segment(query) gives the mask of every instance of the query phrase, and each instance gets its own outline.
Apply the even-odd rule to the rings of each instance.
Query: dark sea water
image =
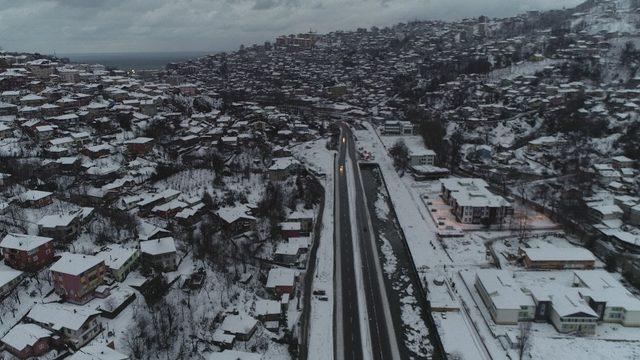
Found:
[[[143,52],[139,53],[133,52],[124,52],[122,53],[92,53],[58,54],[59,57],[67,57],[73,62],[79,63],[100,64],[110,67],[125,70],[159,69],[164,67],[167,63],[174,62],[180,62],[200,57],[214,52]]]

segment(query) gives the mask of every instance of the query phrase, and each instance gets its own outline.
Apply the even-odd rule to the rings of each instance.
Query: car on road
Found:
[[[339,172],[340,174],[344,174],[344,165],[340,165],[339,168]]]

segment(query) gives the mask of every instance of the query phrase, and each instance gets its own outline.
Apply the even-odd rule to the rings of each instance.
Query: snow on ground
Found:
[[[387,203],[382,195],[379,193],[376,199],[375,205],[376,209],[376,214],[379,219],[384,219],[384,220],[388,219],[388,217],[390,210]]]
[[[545,60],[534,62],[528,61],[524,61],[518,64],[515,64],[506,68],[498,69],[491,71],[487,76],[487,81],[498,81],[504,79],[512,79],[519,76],[524,76],[533,75],[535,72],[540,71],[547,66],[553,66],[563,61],[555,59],[543,59]]]
[[[404,295],[401,299],[402,305],[401,309],[402,313],[401,315],[404,326],[404,332],[403,336],[409,349],[419,356],[427,358],[426,357],[434,352],[431,344],[424,339],[428,339],[429,332],[423,319],[421,316],[421,310],[417,302],[412,284],[408,284],[408,285],[403,292]]]
[[[443,345],[449,354],[449,359],[474,360],[481,360],[483,359],[474,342],[468,328],[463,315],[459,310],[454,312],[446,312],[444,316],[443,313],[434,313],[434,319],[437,325]]]
[[[616,5],[617,10],[613,16],[606,15],[600,7],[595,7],[587,14],[583,18],[586,25],[586,31],[591,34],[597,34],[603,32],[618,32],[622,33],[626,32],[633,33],[636,31],[635,23],[638,19],[638,15],[631,9],[629,0],[616,0],[612,2]]]
[[[516,139],[527,137],[537,130],[542,126],[542,121],[536,118],[532,118],[528,116],[518,116],[518,117],[500,122],[495,126],[490,129],[483,130],[488,133],[489,141],[492,145],[499,145],[507,148],[512,147]]]
[[[264,180],[261,174],[251,174],[249,179],[244,178],[241,174],[237,174],[223,177],[225,186],[214,186],[213,181],[215,177],[215,171],[208,169],[189,169],[177,173],[155,183],[154,187],[160,190],[173,189],[180,191],[186,195],[198,197],[201,197],[206,191],[220,199],[229,191],[235,191],[245,194],[249,203],[255,204],[261,200],[264,189]]]
[[[637,340],[631,344],[627,342],[606,341],[596,340],[589,338],[564,338],[550,339],[533,336],[529,349],[526,353],[525,359],[539,360],[548,359],[578,360],[587,359],[613,360],[628,359],[636,359],[640,358],[640,344]]]
[[[397,260],[393,252],[392,246],[387,238],[383,235],[379,233],[379,237],[382,243],[380,247],[382,253],[384,258],[384,262],[383,267],[386,275],[394,274],[397,269]]]
[[[38,280],[34,278],[28,277],[21,282],[12,293],[12,295],[8,296],[0,301],[0,333],[0,339],[25,315],[29,312],[34,303],[53,290],[47,279],[48,275],[46,270],[42,270],[37,276]],[[13,270],[0,262],[0,271],[9,270]],[[2,354],[0,352],[0,359]]]
[[[334,152],[326,149],[326,139],[320,139],[294,147],[292,151],[295,157],[319,174],[326,174],[325,179],[319,179],[323,184],[325,191],[324,209],[321,232],[316,261],[316,269],[313,281],[313,289],[325,290],[327,301],[323,301],[313,295],[311,300],[308,359],[331,360],[333,356],[333,322],[334,296],[333,292],[334,260],[333,232],[334,228],[333,214],[334,200]]]
[[[453,259],[456,266],[478,266],[489,265],[485,253],[486,248],[484,244],[486,240],[477,234],[473,233],[468,233],[461,237],[448,238],[441,240],[446,247],[448,253]]]
[[[396,241],[400,241],[395,219],[389,219],[390,208],[388,203],[389,199],[384,184],[380,183],[377,190],[377,195],[374,204],[376,212],[376,221],[382,223],[390,223],[391,229],[381,224],[381,228],[387,228],[388,230],[377,230],[378,247],[383,256],[383,267],[385,276],[398,296],[400,307],[402,327],[402,336],[407,348],[416,356],[423,358],[433,353],[433,348],[429,340],[429,332],[422,315],[422,310],[416,298],[417,295],[406,270],[407,263],[398,268],[398,259],[392,245],[387,236],[396,236]]]

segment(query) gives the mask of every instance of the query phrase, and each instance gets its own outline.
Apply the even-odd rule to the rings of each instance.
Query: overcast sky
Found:
[[[398,22],[419,19],[440,19],[449,20],[482,15],[503,17],[527,10],[569,7],[578,4],[583,0],[0,0],[0,47],[14,51],[36,51],[44,53],[132,52],[159,51],[204,51],[236,49],[240,44],[260,43],[272,39],[277,35],[313,30],[319,32],[377,25],[390,25]]]

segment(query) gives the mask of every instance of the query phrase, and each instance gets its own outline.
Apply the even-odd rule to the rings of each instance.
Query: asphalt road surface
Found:
[[[396,331],[393,326],[379,257],[376,246],[358,166],[355,145],[355,140],[349,127],[342,126],[339,144],[339,153],[336,171],[336,185],[335,224],[336,283],[335,342],[336,359],[359,359],[368,358],[370,353],[373,359],[400,359]],[[368,325],[371,349],[363,348],[359,318],[358,297],[354,256],[361,256],[361,272],[368,317]],[[347,176],[353,176],[355,181],[355,205],[356,219],[351,219],[349,190],[347,183]],[[354,253],[353,241],[358,241],[359,253]],[[356,227],[357,239],[352,238],[352,227]],[[351,159],[352,167],[348,168],[346,161],[347,157]]]

